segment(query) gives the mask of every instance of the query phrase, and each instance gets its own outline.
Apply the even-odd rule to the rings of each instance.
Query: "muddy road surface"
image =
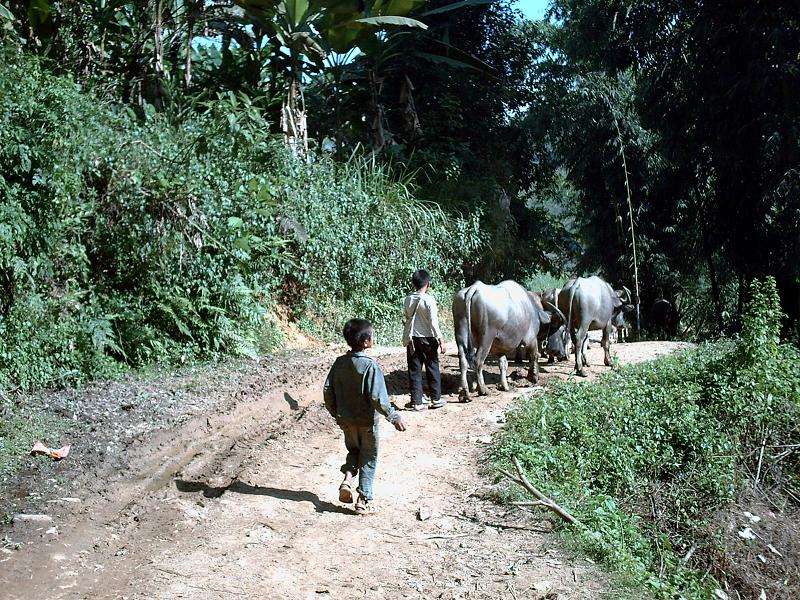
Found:
[[[553,544],[549,515],[504,507],[491,501],[493,481],[482,471],[492,434],[502,427],[504,411],[516,396],[532,391],[528,386],[500,393],[497,365],[490,365],[486,378],[491,394],[465,405],[457,402],[457,356],[443,356],[444,409],[403,413],[409,429],[401,434],[383,422],[374,514],[358,516],[338,501],[339,469],[345,454],[340,432],[322,406],[321,386],[333,360],[344,348],[320,347],[261,360],[140,380],[134,379],[44,396],[36,400],[90,427],[73,440],[70,456],[58,463],[34,457],[3,500],[3,510],[23,516],[1,530],[0,597],[10,600],[57,599],[223,599],[255,597],[297,599],[402,598],[539,599],[600,598],[607,579],[589,560],[564,556]],[[394,404],[404,406],[408,391],[404,352],[398,348],[376,348],[371,352],[381,363]],[[681,344],[647,342],[612,346],[621,363],[642,361],[675,350]],[[544,367],[541,384],[571,376],[572,362]],[[592,365],[602,364],[602,350],[594,343],[588,352]],[[510,370],[524,374],[526,368],[512,364]],[[592,366],[592,377],[608,368]]]

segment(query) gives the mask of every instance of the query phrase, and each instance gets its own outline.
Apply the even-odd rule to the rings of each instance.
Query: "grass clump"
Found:
[[[738,339],[706,344],[667,358],[624,368],[603,377],[595,384],[563,382],[544,394],[529,397],[511,411],[505,431],[492,451],[495,465],[506,469],[512,456],[519,458],[532,481],[573,513],[584,524],[567,535],[585,551],[660,598],[707,598],[726,575],[717,565],[720,531],[714,531],[713,516],[752,489],[754,475],[758,473],[758,486],[775,494],[796,485],[800,462],[796,456],[778,458],[779,447],[800,443],[800,373],[796,367],[800,354],[795,347],[779,343],[780,313],[774,281],[753,282],[745,328]]]
[[[4,487],[5,478],[13,473],[19,465],[28,455],[36,440],[40,440],[46,443],[50,440],[58,440],[63,432],[69,429],[72,423],[63,417],[50,413],[15,406],[15,402],[10,397],[0,394],[0,488]]]

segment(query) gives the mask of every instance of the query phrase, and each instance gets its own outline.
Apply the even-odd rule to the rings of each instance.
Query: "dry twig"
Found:
[[[519,506],[541,506],[553,512],[569,524],[579,524],[579,521],[563,508],[546,496],[530,483],[526,477],[519,461],[515,456],[511,458],[519,476],[515,476],[500,468],[500,473],[507,477],[507,478],[523,487],[538,499],[534,502],[515,502],[511,504]]]

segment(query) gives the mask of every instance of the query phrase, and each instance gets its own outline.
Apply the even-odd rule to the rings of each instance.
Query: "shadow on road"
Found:
[[[291,410],[294,411],[299,410],[299,403],[287,392],[284,393],[284,398],[288,404]]]
[[[400,395],[408,395],[410,391],[408,376],[408,371],[403,369],[386,372],[385,379],[389,396]],[[457,366],[454,368],[447,365],[441,365],[441,374],[442,392],[444,395],[457,393],[460,385],[460,374]],[[423,385],[424,393],[429,395],[430,391],[427,385],[426,375],[423,372]],[[491,383],[494,377],[499,383],[499,375],[487,374],[485,378],[488,383]]]
[[[338,505],[321,500],[316,494],[303,490],[290,490],[278,488],[255,486],[236,480],[227,486],[216,487],[204,482],[198,482],[175,479],[175,485],[178,491],[190,493],[201,492],[207,498],[217,498],[228,492],[244,494],[270,496],[278,499],[299,502],[308,502],[314,505],[316,512],[330,512],[344,514],[354,514],[353,511]]]

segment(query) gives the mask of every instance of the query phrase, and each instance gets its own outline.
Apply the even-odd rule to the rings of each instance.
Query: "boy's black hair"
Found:
[[[367,319],[356,318],[348,321],[345,325],[343,331],[343,335],[347,343],[352,349],[357,350],[363,349],[366,341],[373,337],[373,329],[372,324]]]
[[[431,277],[429,273],[423,269],[419,269],[413,273],[412,278],[412,283],[416,291],[420,289],[431,282]]]

